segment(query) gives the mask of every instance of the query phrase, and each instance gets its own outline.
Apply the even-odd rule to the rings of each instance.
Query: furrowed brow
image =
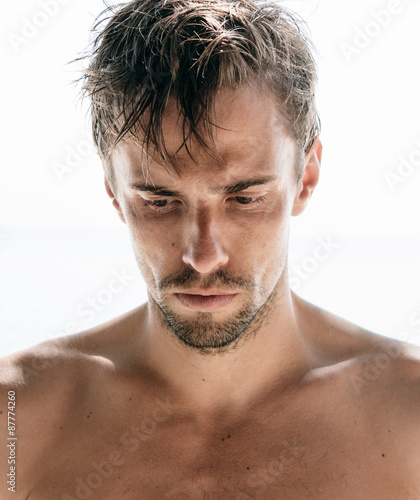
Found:
[[[157,186],[149,184],[143,183],[135,183],[130,185],[131,188],[141,191],[150,193],[156,195],[171,197],[177,197],[181,196],[181,193],[176,191],[171,191],[166,188],[162,186]]]
[[[245,190],[252,186],[263,185],[278,179],[276,176],[268,176],[270,177],[257,178],[236,182],[235,184],[213,188],[211,190],[212,193],[221,194],[231,194]],[[130,185],[130,188],[160,196],[175,197],[180,197],[181,193],[177,191],[172,191],[163,186],[158,186],[145,183],[135,183]]]
[[[212,190],[213,192],[218,193],[222,193],[229,194],[239,192],[253,186],[262,185],[266,184],[273,181],[278,178],[274,176],[268,176],[270,177],[257,178],[241,181],[229,186],[218,187]]]

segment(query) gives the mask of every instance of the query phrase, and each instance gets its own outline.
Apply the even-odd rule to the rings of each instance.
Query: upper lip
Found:
[[[194,289],[183,290],[177,293],[185,294],[198,295],[206,296],[217,295],[232,295],[236,293],[236,292],[229,291],[225,291],[218,289],[208,289],[192,288]]]

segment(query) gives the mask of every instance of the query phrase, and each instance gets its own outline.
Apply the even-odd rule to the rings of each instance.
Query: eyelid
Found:
[[[227,196],[233,196],[233,197],[237,196],[242,197],[257,197],[266,195],[268,192],[268,190],[261,190],[259,191],[242,191],[230,194],[230,195]]]
[[[155,200],[162,199],[173,199],[177,197],[171,195],[157,194],[144,192],[140,192],[142,193],[138,193],[145,199]]]
[[[232,193],[224,194],[223,196],[224,198],[247,197],[251,198],[252,197],[256,198],[266,196],[269,190],[265,189],[264,190],[254,191],[248,191],[244,190]],[[180,197],[178,196],[168,195],[149,193],[145,192],[141,192],[140,195],[146,200],[150,200],[152,201],[164,199],[167,200],[174,200]],[[253,185],[252,188],[256,188]]]

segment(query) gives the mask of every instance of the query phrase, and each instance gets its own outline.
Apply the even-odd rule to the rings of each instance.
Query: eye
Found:
[[[261,203],[265,201],[266,197],[265,196],[255,197],[237,196],[233,198],[237,201],[236,202],[242,205],[252,205]]]
[[[160,200],[146,200],[146,205],[151,206],[162,208],[166,206],[168,204],[168,200],[164,199]]]
[[[255,201],[257,199],[252,197],[237,196],[239,197],[235,197],[236,201],[241,204],[249,204]]]
[[[165,211],[165,209],[172,208],[171,205],[173,205],[177,201],[173,199],[168,198],[170,199],[160,199],[150,200],[144,199],[144,206],[151,208],[152,210],[159,211]]]

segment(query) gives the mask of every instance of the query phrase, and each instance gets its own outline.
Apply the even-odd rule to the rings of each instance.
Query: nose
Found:
[[[213,272],[222,268],[226,265],[229,259],[228,255],[221,241],[221,222],[217,222],[209,207],[200,207],[194,217],[187,222],[188,226],[186,230],[187,234],[187,241],[183,257],[183,262],[202,274]]]

